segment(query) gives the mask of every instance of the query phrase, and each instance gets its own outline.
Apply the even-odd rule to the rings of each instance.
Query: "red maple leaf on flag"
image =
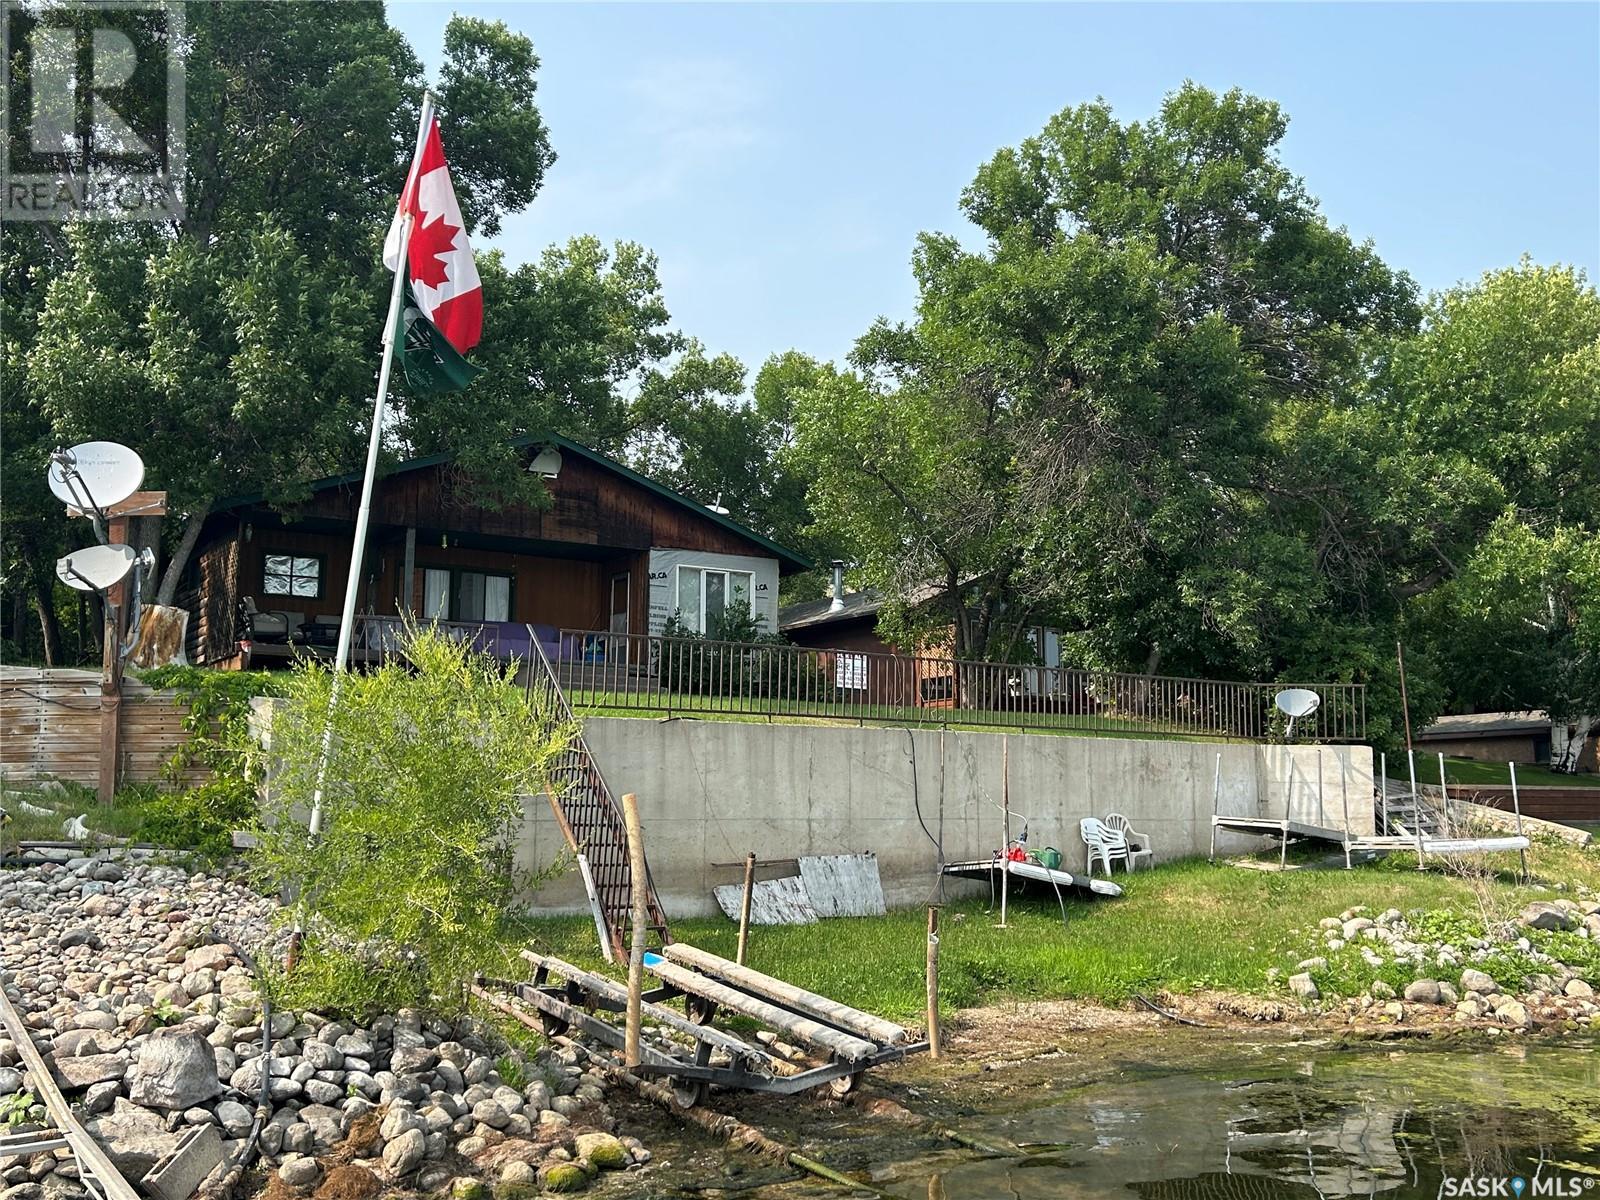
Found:
[[[448,279],[444,257],[454,251],[456,234],[459,230],[441,218],[428,224],[417,224],[411,235],[409,251],[413,281],[434,288],[441,287]]]

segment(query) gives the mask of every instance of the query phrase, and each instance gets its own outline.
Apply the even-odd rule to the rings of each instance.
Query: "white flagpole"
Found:
[[[400,224],[399,250],[383,339],[383,351],[369,439],[362,493],[355,526],[353,547],[335,658],[329,709],[309,821],[309,834],[314,841],[321,834],[324,778],[331,752],[333,738],[332,711],[338,701],[341,676],[347,671],[353,640],[355,619],[386,400],[394,354],[394,345],[408,267],[407,255],[411,229],[411,215],[398,205]],[[435,111],[434,96],[425,90],[412,168],[416,170]],[[401,206],[406,197],[402,189]]]

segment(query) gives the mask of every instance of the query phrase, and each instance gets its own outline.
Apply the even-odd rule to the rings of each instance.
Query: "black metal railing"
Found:
[[[762,718],[816,718],[854,721],[1261,740],[1283,737],[1287,720],[1274,706],[1273,697],[1288,686],[1303,687],[1321,698],[1315,711],[1295,721],[1293,741],[1351,742],[1365,739],[1365,685],[1352,683],[1268,684],[958,660],[937,654],[907,655],[837,648],[819,649],[774,642],[747,643],[563,629],[543,651],[578,714],[612,711]]]

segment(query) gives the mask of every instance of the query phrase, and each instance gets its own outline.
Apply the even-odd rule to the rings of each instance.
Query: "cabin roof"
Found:
[[[1540,710],[1446,715],[1438,718],[1419,733],[1419,739],[1463,738],[1490,736],[1503,736],[1549,730],[1551,722],[1547,713]]]
[[[807,557],[753,530],[728,516],[717,513],[687,496],[652,479],[601,453],[559,434],[530,434],[509,440],[511,447],[554,446],[582,457],[668,501],[692,512],[701,518],[727,529],[769,551],[782,562],[796,570],[809,570],[813,564]],[[409,472],[433,468],[452,461],[456,456],[450,452],[440,452],[403,461],[379,477],[385,479]],[[313,493],[361,483],[365,477],[360,471],[318,479],[310,485]],[[265,503],[265,493],[258,492],[221,499],[213,510],[222,511]]]

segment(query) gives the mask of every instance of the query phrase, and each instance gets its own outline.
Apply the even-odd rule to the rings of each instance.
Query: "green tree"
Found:
[[[1411,283],[1328,222],[1276,153],[1287,123],[1271,101],[1187,85],[1167,98],[1156,120],[1120,124],[1102,102],[1064,110],[1036,137],[994,156],[963,195],[962,208],[988,238],[983,251],[968,251],[952,236],[923,235],[913,263],[920,294],[916,322],[900,328],[880,322],[855,347],[855,373],[836,373],[805,393],[796,414],[798,464],[815,480],[809,498],[819,523],[861,566],[864,580],[903,600],[928,579],[941,590],[933,606],[891,609],[890,622],[952,625],[958,655],[1006,657],[1016,651],[1020,627],[1048,621],[1075,633],[1077,657],[1100,666],[1271,670],[1275,630],[1315,591],[1316,557],[1275,514],[1297,482],[1267,477],[1275,409],[1295,399],[1328,397],[1360,373],[1364,340],[1413,328],[1418,315]]]
[[[1436,297],[1422,334],[1397,346],[1380,381],[1381,395],[1404,443],[1435,464],[1435,477],[1475,480],[1480,502],[1458,521],[1457,536],[1431,542],[1430,576],[1440,585],[1417,598],[1412,607],[1419,635],[1431,640],[1452,705],[1468,708],[1549,708],[1558,719],[1600,713],[1600,643],[1595,635],[1600,603],[1596,566],[1600,552],[1600,323],[1600,297],[1579,271],[1524,262]]]
[[[270,890],[299,889],[312,933],[331,932],[335,939],[312,939],[324,961],[355,945],[377,962],[379,979],[405,979],[393,964],[415,961],[421,995],[374,995],[374,1004],[409,1003],[421,998],[461,1002],[461,985],[472,970],[494,964],[504,917],[518,890],[538,880],[515,869],[515,841],[524,817],[524,801],[559,787],[550,774],[571,733],[503,668],[435,629],[407,633],[405,657],[370,672],[343,676],[337,705],[329,710],[333,675],[323,663],[298,665],[271,720],[265,791],[250,859],[256,877]],[[303,816],[318,788],[323,789],[324,830],[315,842],[308,842]],[[324,770],[325,731],[331,728],[332,753]],[[327,1002],[338,997],[300,995],[302,1003]],[[326,977],[313,967],[312,984]]]
[[[419,61],[376,4],[258,5],[208,3],[187,6],[188,164],[185,217],[172,225],[80,225],[58,238],[67,260],[49,287],[28,361],[29,380],[57,438],[109,437],[132,441],[148,461],[150,485],[167,489],[170,507],[182,520],[156,599],[169,604],[201,524],[219,497],[257,489],[282,506],[304,495],[308,481],[359,460],[387,290],[377,253],[413,150],[422,82]],[[456,16],[447,25],[440,93],[449,149],[470,228],[493,233],[503,214],[532,200],[553,157],[534,100],[536,60],[528,40],[497,23]]]

